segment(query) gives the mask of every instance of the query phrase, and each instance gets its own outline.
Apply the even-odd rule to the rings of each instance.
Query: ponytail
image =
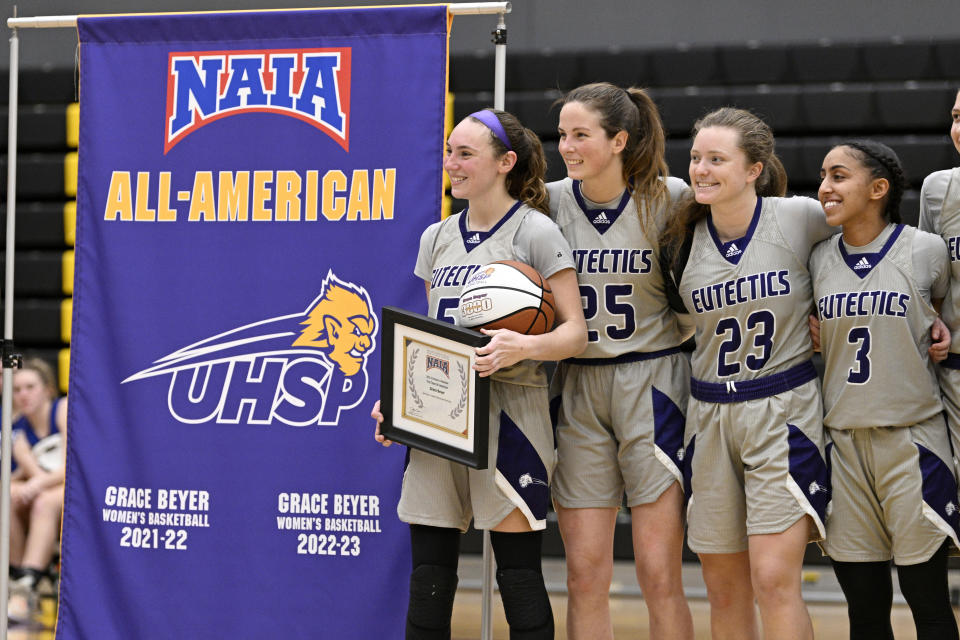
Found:
[[[701,129],[712,127],[729,128],[738,134],[738,146],[744,153],[749,164],[762,163],[762,171],[755,184],[756,194],[763,197],[783,197],[787,190],[787,175],[782,163],[775,153],[775,142],[772,130],[764,121],[749,111],[730,107],[723,107],[712,112],[695,122],[690,138],[695,138]],[[709,216],[710,206],[696,202],[694,194],[688,192],[674,206],[673,213],[661,237],[661,246],[667,248],[674,257],[680,255],[680,247],[692,233],[697,223]]]
[[[632,87],[624,90],[605,81],[581,86],[569,92],[558,102],[564,104],[579,102],[599,114],[600,125],[610,139],[621,131],[627,132],[627,142],[621,154],[622,168],[622,179],[635,202],[642,227],[647,228],[646,216],[666,204],[670,195],[663,179],[668,175],[668,168],[665,158],[665,135],[660,115],[655,103],[643,89]]]
[[[511,149],[491,130],[490,135],[491,144],[498,157],[513,149],[517,156],[517,161],[506,177],[506,189],[510,196],[543,213],[549,213],[549,198],[544,180],[546,169],[546,161],[541,142],[533,131],[524,127],[515,116],[507,112],[495,109],[486,109],[495,115],[501,124],[509,141]],[[472,118],[483,125],[477,118]]]

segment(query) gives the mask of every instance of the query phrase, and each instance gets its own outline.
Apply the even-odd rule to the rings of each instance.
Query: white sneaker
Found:
[[[19,623],[24,623],[32,620],[35,608],[35,598],[32,592],[19,590],[12,591],[8,603],[8,618],[10,622]]]

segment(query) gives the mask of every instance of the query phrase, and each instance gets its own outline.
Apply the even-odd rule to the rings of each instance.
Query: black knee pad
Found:
[[[510,627],[510,640],[552,640],[554,636],[554,625],[551,607],[541,572],[529,569],[500,569],[496,574],[507,621]]]
[[[456,571],[450,568],[436,565],[419,565],[413,570],[410,580],[410,594],[407,618],[406,640],[445,640],[450,639],[453,602],[458,582]]]

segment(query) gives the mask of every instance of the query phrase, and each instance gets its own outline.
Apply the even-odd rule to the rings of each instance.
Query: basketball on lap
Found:
[[[490,263],[481,267],[466,281],[461,291],[459,302],[460,326],[478,329],[507,329],[521,333],[534,335],[549,332],[553,327],[555,316],[555,302],[550,286],[537,270],[526,264],[516,261],[507,260]]]

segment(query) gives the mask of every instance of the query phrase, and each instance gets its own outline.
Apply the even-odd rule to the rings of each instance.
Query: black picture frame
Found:
[[[395,307],[383,306],[381,312],[382,328],[380,409],[384,419],[379,431],[388,439],[478,469],[487,469],[488,459],[489,407],[490,399],[489,378],[480,376],[472,368],[476,348],[487,343],[490,338],[478,332]],[[417,392],[417,378],[429,374],[430,385]],[[425,372],[420,370],[422,348]],[[458,393],[461,399],[452,404]],[[446,425],[447,416],[452,417]]]

